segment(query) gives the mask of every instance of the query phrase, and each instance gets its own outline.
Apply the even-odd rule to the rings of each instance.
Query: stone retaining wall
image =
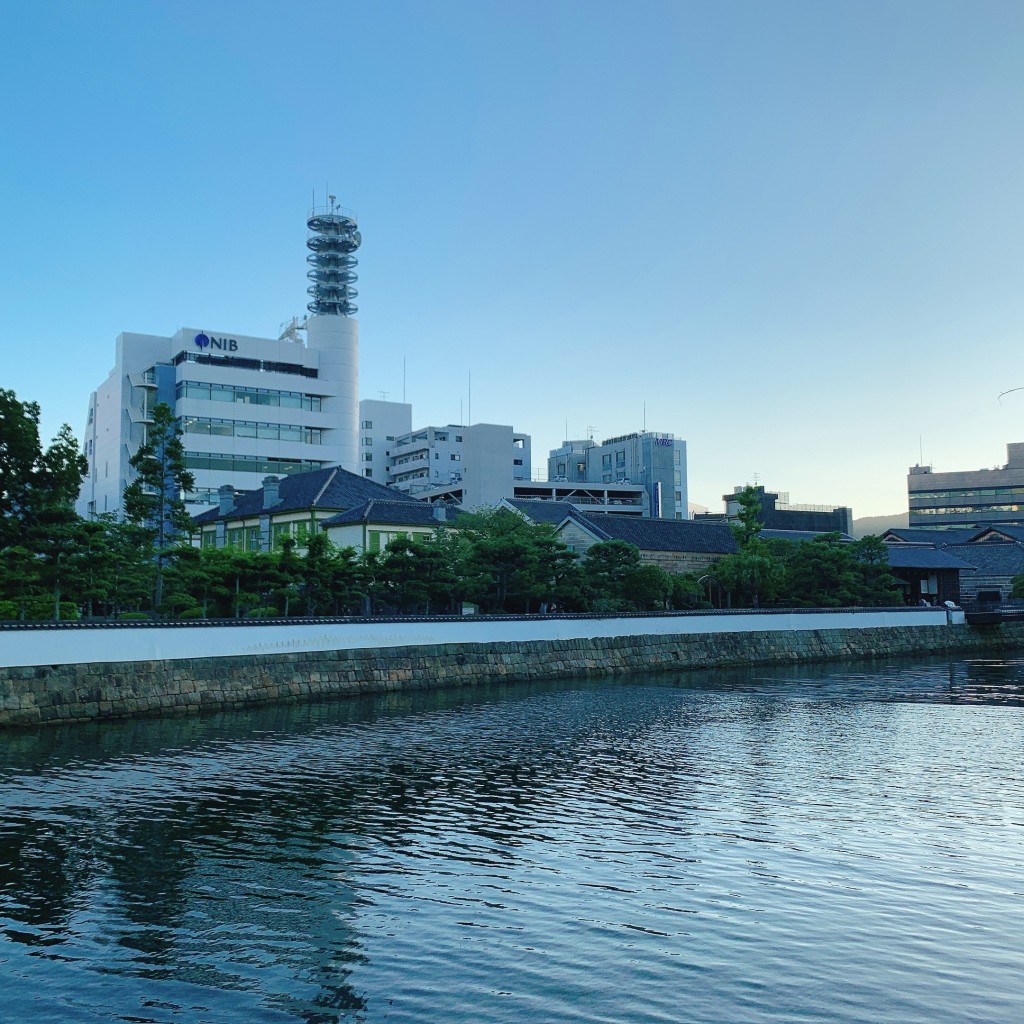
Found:
[[[1024,647],[1024,624],[1007,624],[981,629],[962,625],[638,636],[481,644],[459,644],[140,662],[102,663],[0,669],[0,728],[137,716],[183,714],[284,701],[296,701],[406,689],[470,686],[479,684],[645,672],[937,654],[992,653]]]

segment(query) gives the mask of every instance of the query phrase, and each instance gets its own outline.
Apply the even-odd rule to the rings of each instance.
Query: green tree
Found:
[[[37,554],[22,546],[13,545],[0,549],[0,598],[10,607],[10,614],[1,617],[25,620],[35,599],[44,591],[45,586],[42,576],[42,568],[41,561]]]
[[[627,582],[641,567],[639,547],[621,540],[596,542],[587,551],[583,563],[583,571],[586,583],[589,602],[592,609],[603,611],[626,610],[630,603],[626,593]]]
[[[552,527],[529,522],[506,508],[491,511],[462,514],[457,521],[458,529],[468,545],[468,556],[464,563],[466,597],[478,602],[487,612],[526,612],[551,605],[574,573],[570,568],[574,557],[556,537]]]
[[[714,576],[730,597],[730,604],[747,605],[755,608],[774,603],[783,592],[786,581],[786,566],[765,542],[751,537],[738,553],[725,556],[714,565]]]
[[[673,589],[673,581],[670,574],[658,566],[651,564],[642,564],[628,575],[624,583],[623,592],[624,597],[637,611],[664,610],[668,605]]]
[[[193,524],[182,495],[194,486],[194,478],[185,466],[181,427],[168,403],[159,403],[154,406],[145,441],[129,461],[137,475],[124,491],[124,510],[128,521],[148,531],[154,550],[156,570],[153,606],[158,609],[162,602],[164,568],[183,535],[187,536]]]
[[[42,455],[38,427],[40,411],[37,403],[19,401],[12,390],[0,389],[0,548],[16,543],[21,537],[33,503],[35,481]]]
[[[763,489],[748,484],[734,496],[739,506],[736,520],[730,525],[741,551],[758,540],[763,526],[762,512]]]
[[[63,425],[49,447],[43,451],[39,435],[39,407],[37,403],[19,401],[13,391],[0,388],[0,548],[29,541],[28,534],[40,525],[40,517],[58,508],[72,509],[88,466],[68,425]]]

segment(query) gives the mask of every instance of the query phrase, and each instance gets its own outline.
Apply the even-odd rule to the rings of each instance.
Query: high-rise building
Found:
[[[123,490],[133,477],[129,461],[145,440],[154,405],[163,402],[171,406],[182,427],[186,466],[195,476],[195,488],[184,497],[198,509],[218,503],[218,488],[227,484],[238,490],[258,489],[266,475],[286,475],[337,465],[359,474],[358,325],[355,316],[356,251],[361,240],[354,214],[339,208],[332,197],[326,209],[312,211],[308,217],[309,315],[302,324],[295,319],[276,340],[190,326],[168,337],[123,332],[117,339],[114,368],[90,398],[83,446],[90,467],[79,496],[78,511],[85,516],[121,511]]]
[[[1009,443],[1006,465],[992,469],[941,472],[936,474],[931,466],[918,465],[910,468],[907,476],[909,515],[909,526],[941,528],[967,526],[982,526],[995,523],[1024,524],[1024,443]]]

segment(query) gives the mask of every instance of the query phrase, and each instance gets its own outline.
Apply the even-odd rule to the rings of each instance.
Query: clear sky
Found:
[[[4,41],[0,73],[0,297],[4,318],[1,385],[41,404],[47,439],[67,420],[80,436],[89,394],[109,372],[121,330],[170,335],[181,325],[271,337],[306,305],[305,211],[327,187],[360,216],[361,397],[403,397],[414,404],[414,426],[459,421],[472,375],[472,420],[510,424],[533,435],[534,467],[565,437],[611,437],[646,425],[688,440],[690,499],[719,511],[723,492],[755,479],[802,502],[848,504],[858,517],[906,510],[906,468],[923,457],[940,471],[1002,464],[1006,442],[1024,440],[1024,392],[996,397],[1024,383],[1024,4],[1014,2],[689,2],[570,0],[487,2],[0,2]]]

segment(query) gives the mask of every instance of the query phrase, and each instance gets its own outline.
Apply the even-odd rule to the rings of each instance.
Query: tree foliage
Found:
[[[192,528],[192,521],[182,494],[194,487],[194,477],[185,465],[181,427],[168,403],[157,403],[152,410],[152,421],[148,426],[145,440],[129,461],[136,477],[125,487],[123,498],[125,519],[149,533],[154,550],[156,563],[154,605],[159,607],[162,601],[163,572],[171,553]]]

